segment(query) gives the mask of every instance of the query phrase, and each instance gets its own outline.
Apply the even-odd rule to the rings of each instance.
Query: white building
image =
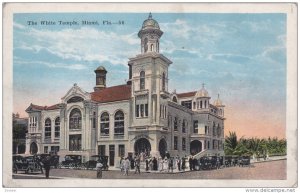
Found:
[[[49,107],[31,104],[26,110],[29,116],[28,133],[26,140],[26,153],[46,153],[50,151],[56,151],[62,158],[68,154],[79,154],[83,156],[83,162],[89,160],[93,154],[109,155],[109,162],[111,166],[116,165],[121,157],[143,152],[157,157],[163,156],[167,150],[172,156],[182,156],[199,153],[217,155],[224,155],[224,106],[219,98],[212,104],[209,95],[204,86],[198,91],[184,93],[168,92],[168,70],[172,62],[159,52],[160,45],[159,40],[163,33],[160,29],[159,25],[150,14],[148,19],[144,21],[138,36],[141,40],[141,53],[129,60],[129,80],[126,85],[106,87],[106,76],[107,72],[103,66],[96,69],[96,85],[93,92],[87,92],[83,90],[76,84],[63,96],[60,103]]]

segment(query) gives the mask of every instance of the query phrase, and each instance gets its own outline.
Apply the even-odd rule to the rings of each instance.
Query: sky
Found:
[[[286,15],[281,13],[263,14],[245,14],[186,13],[152,13],[153,18],[159,23],[160,28],[164,33],[160,40],[160,52],[174,62],[169,66],[169,93],[176,89],[177,93],[201,90],[203,82],[211,98],[211,104],[220,93],[220,98],[225,106],[225,135],[230,131],[237,133],[238,137],[273,137],[284,138],[286,130],[286,33]],[[101,65],[107,69],[107,86],[125,84],[128,77],[128,59],[140,53],[140,40],[137,35],[142,26],[143,21],[148,18],[148,13],[53,13],[29,14],[14,14],[13,39],[13,111],[18,113],[23,117],[27,116],[25,110],[31,103],[44,106],[60,103],[62,98],[72,86],[76,83],[87,92],[92,92],[95,85],[95,75],[94,70]],[[82,25],[82,21],[97,21],[99,25]],[[55,25],[41,25],[41,21],[53,21]],[[38,25],[29,25],[28,21],[34,22]],[[69,25],[76,21],[79,25]],[[107,22],[116,23],[107,26]]]

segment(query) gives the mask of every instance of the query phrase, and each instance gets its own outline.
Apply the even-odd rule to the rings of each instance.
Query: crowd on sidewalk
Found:
[[[143,154],[138,154],[134,156],[136,157],[130,158],[132,157],[121,158],[120,163],[120,168],[123,175],[129,175],[129,170],[134,170],[136,174],[140,174],[141,170],[141,165],[143,166],[143,170],[146,172],[176,172],[183,172],[187,170],[187,169],[192,170],[190,171],[195,170],[195,167],[197,163],[197,159],[191,156],[189,157],[185,156],[181,157],[178,155],[175,157],[170,157],[170,153],[166,153],[164,157],[157,157],[159,158],[148,156],[143,156]]]

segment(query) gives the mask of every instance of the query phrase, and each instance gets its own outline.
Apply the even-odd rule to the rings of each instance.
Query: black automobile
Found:
[[[224,163],[225,167],[230,167],[232,164],[232,156],[225,156],[225,158]]]
[[[198,168],[200,170],[204,170],[211,169],[212,167],[210,158],[206,156],[202,157],[198,160],[198,167],[195,168]]]
[[[50,156],[50,166],[56,168],[60,167],[59,166],[59,156],[57,155],[50,154],[44,153],[42,154],[38,154],[36,155],[37,159],[39,159],[42,163],[44,159],[45,160],[47,156]]]
[[[19,156],[13,156],[13,171],[14,173],[18,173],[18,171],[23,171],[26,173],[43,173],[42,166],[39,160],[34,156],[29,156],[25,157]]]
[[[241,156],[239,160],[239,166],[243,166],[242,167],[246,166],[250,166],[250,156]]]
[[[95,155],[91,156],[92,159],[85,163],[85,165],[87,169],[91,168],[95,168],[98,160],[100,160],[100,164],[101,162],[103,166],[102,169],[104,170],[108,170],[109,166],[108,165],[108,156],[98,155]]]
[[[66,159],[59,164],[59,168],[63,167],[73,169],[79,169],[81,168],[83,164],[82,163],[82,156],[80,155],[66,155],[65,158]]]
[[[237,156],[232,156],[232,164],[233,166],[237,166],[239,163],[239,157]]]

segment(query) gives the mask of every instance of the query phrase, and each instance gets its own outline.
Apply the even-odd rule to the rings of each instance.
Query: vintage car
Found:
[[[91,156],[91,158],[93,158],[85,163],[85,166],[87,169],[92,168],[96,168],[97,161],[100,160],[100,161],[103,165],[103,170],[108,170],[109,166],[108,165],[108,156],[96,155]]]
[[[198,161],[198,166],[196,168],[200,170],[205,170],[210,169],[212,168],[211,161],[209,158],[210,157],[205,156],[203,157],[201,157]]]
[[[232,164],[232,156],[225,156],[225,158],[224,163],[225,167],[230,167]]]
[[[250,166],[250,156],[242,156],[239,158],[239,162],[238,165],[243,167],[246,166]]]
[[[82,162],[82,156],[80,155],[66,155],[65,158],[66,159],[59,164],[59,168],[66,167],[64,168],[77,169],[81,169],[83,165]]]
[[[237,166],[239,163],[239,157],[237,156],[232,156],[232,166]]]
[[[37,154],[36,157],[42,162],[43,162],[47,156],[50,156],[50,166],[56,168],[60,167],[59,166],[59,156],[54,154],[50,154],[45,153],[41,154]]]
[[[13,171],[14,173],[18,173],[18,171],[23,171],[26,173],[43,173],[42,166],[41,162],[34,156],[29,156],[25,157],[19,156],[13,156]]]

